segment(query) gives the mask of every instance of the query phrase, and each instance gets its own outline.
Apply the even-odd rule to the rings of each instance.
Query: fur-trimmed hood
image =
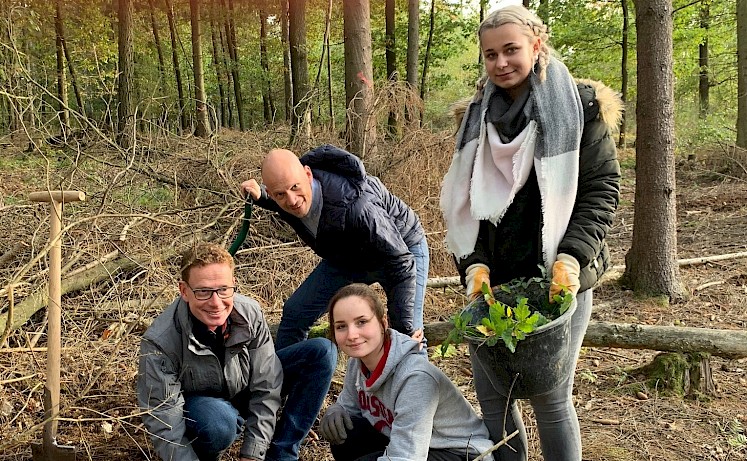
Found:
[[[599,106],[599,117],[609,128],[613,132],[617,131],[621,122],[624,109],[624,104],[618,92],[615,91],[603,83],[599,81],[588,79],[574,79],[580,85],[588,85],[594,90],[595,96]]]

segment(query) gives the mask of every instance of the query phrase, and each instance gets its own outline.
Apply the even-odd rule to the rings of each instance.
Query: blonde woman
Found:
[[[591,314],[592,287],[609,265],[609,254],[605,240],[619,201],[620,170],[611,133],[619,121],[622,105],[615,92],[597,82],[576,82],[564,65],[552,56],[545,25],[525,7],[517,5],[494,11],[481,23],[478,33],[487,79],[473,99],[466,105],[457,135],[457,149],[442,187],[441,206],[447,227],[446,245],[453,254],[469,297],[478,297],[483,282],[493,287],[516,278],[543,276],[541,266],[552,279],[550,298],[565,286],[576,296],[578,305],[572,317],[571,353],[576,361]],[[573,374],[564,383],[549,393],[528,398],[534,410],[544,459],[550,461],[581,461],[581,441],[579,425],[572,401]],[[528,456],[526,434],[516,400],[500,392],[490,381],[489,374],[471,354],[475,386],[485,422],[494,441],[519,429],[519,436],[498,451],[502,461],[524,461]],[[553,365],[537,362],[538,367]]]

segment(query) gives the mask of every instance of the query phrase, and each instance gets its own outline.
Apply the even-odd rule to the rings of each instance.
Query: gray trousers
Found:
[[[582,457],[580,427],[572,399],[574,377],[572,373],[564,383],[551,392],[528,399],[534,411],[544,461],[581,461]],[[472,351],[471,357],[475,388],[482,411],[484,422],[490,432],[491,438],[496,443],[517,430],[519,434],[494,453],[495,458],[504,461],[526,461],[528,457],[527,435],[516,400],[502,395],[494,388],[487,376],[486,371],[478,361],[473,358],[477,355]],[[579,356],[584,336],[591,316],[592,300],[592,289],[578,294],[576,310],[571,318],[571,351],[575,365]]]

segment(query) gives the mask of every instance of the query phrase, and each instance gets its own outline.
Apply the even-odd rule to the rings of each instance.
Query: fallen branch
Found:
[[[70,278],[62,279],[61,291],[62,295],[83,289],[95,283],[111,278],[114,273],[130,271],[137,267],[146,267],[156,261],[164,260],[178,254],[178,250],[173,248],[163,251],[158,255],[124,256],[115,260],[98,264]],[[39,310],[47,305],[48,299],[48,284],[44,283],[20,303],[15,305],[14,313],[10,320],[10,331],[17,329]],[[4,331],[8,318],[7,313],[0,317],[0,331]]]

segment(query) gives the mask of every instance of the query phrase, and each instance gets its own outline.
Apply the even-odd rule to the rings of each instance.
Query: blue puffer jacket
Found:
[[[323,204],[316,238],[299,219],[285,212],[263,192],[261,198],[256,202],[259,206],[277,212],[297,233],[302,240],[318,255],[333,264],[351,271],[366,271],[384,269],[386,277],[382,284],[392,288],[395,299],[388,300],[389,306],[411,306],[400,320],[407,332],[412,332],[412,313],[416,284],[416,269],[414,257],[408,248],[420,242],[426,236],[417,214],[406,204],[386,188],[378,178],[366,174],[364,166],[359,158],[346,151],[331,145],[323,145],[304,154],[300,159],[302,164],[309,167],[322,189]]]

